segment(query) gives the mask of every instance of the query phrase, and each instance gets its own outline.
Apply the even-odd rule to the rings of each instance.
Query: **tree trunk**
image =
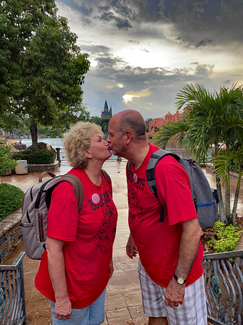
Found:
[[[240,167],[239,175],[236,187],[234,202],[234,204],[232,212],[232,223],[234,227],[235,225],[236,214],[238,202],[239,197],[240,187],[241,179],[243,171],[243,166]]]
[[[222,191],[221,182],[220,178],[219,178],[216,173],[216,182],[218,194],[219,200],[219,210],[220,220],[221,222],[226,224],[226,216],[224,208],[223,198]],[[218,143],[219,142],[215,141],[215,158],[218,157],[219,153],[219,150]],[[215,168],[217,167],[216,165]]]
[[[230,206],[230,175],[229,178],[229,183],[225,190],[225,207],[226,219],[228,224],[232,224],[232,218],[230,214],[230,209],[231,211]],[[229,171],[228,172],[229,174]]]
[[[37,134],[37,125],[35,120],[32,120],[30,127],[29,127],[31,135],[32,141],[32,149],[33,151],[37,151],[38,149]]]

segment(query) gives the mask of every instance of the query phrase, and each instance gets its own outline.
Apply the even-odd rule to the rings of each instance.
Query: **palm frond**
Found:
[[[156,145],[157,145],[162,148],[165,148],[169,140],[173,137],[177,140],[179,144],[182,144],[184,136],[188,129],[188,126],[186,120],[182,120],[175,123],[169,123],[164,126],[160,127],[155,136],[156,141]]]

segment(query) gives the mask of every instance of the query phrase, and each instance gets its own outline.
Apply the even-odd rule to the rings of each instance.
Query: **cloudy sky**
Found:
[[[179,90],[188,83],[198,83],[203,85],[211,91],[218,91],[222,86],[231,87],[233,83],[243,84],[243,0],[93,0],[56,0],[59,15],[67,18],[71,31],[78,35],[78,44],[83,52],[88,53],[91,67],[85,78],[83,102],[89,109],[92,116],[100,116],[106,99],[110,109],[112,105],[113,114],[125,109],[135,109],[141,112],[144,118],[150,118],[163,117],[168,111],[175,113],[175,97]]]

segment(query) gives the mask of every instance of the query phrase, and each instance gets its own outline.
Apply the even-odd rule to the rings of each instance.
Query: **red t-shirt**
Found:
[[[166,288],[174,274],[178,259],[182,228],[181,222],[197,218],[197,214],[194,205],[191,194],[190,183],[187,173],[173,157],[169,156],[165,157],[157,163],[155,173],[158,196],[160,198],[156,198],[149,188],[146,179],[146,170],[151,155],[159,148],[151,144],[149,151],[141,166],[135,170],[132,163],[127,175],[129,206],[129,225],[131,233],[137,247],[141,261],[148,274],[154,282]],[[203,255],[203,247],[200,242],[197,255],[185,285],[189,285],[198,279],[203,273],[202,263]],[[161,203],[164,207],[164,222],[159,222],[160,217]]]
[[[73,308],[83,308],[90,305],[98,298],[105,288],[109,279],[109,266],[112,256],[112,247],[115,237],[117,218],[117,211],[112,198],[112,186],[108,184],[102,174],[102,186],[97,186],[91,182],[84,170],[80,169],[72,169],[69,173],[76,175],[81,180],[84,191],[84,199],[82,209],[79,215],[78,210],[77,202],[72,185],[67,182],[63,182],[58,185],[53,192],[51,203],[47,218],[47,237],[58,239],[65,242],[64,251],[66,278],[68,293]],[[51,300],[55,302],[55,296],[48,270],[48,265],[47,252],[45,251],[41,261],[39,269],[35,279],[35,285],[40,292]],[[95,204],[92,200],[92,194],[98,194],[102,199],[100,202]]]

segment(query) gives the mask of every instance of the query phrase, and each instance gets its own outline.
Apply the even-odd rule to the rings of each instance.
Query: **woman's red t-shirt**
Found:
[[[97,186],[91,182],[84,170],[80,169],[72,169],[70,173],[76,175],[81,180],[84,191],[84,201],[80,215],[78,212],[77,202],[72,185],[66,182],[60,183],[53,192],[50,207],[47,218],[47,237],[58,239],[65,242],[64,251],[66,278],[68,293],[73,308],[83,308],[91,304],[98,298],[105,288],[109,279],[109,266],[112,256],[112,248],[115,236],[117,219],[117,211],[112,198],[112,186],[108,184],[102,174],[102,186]],[[35,285],[40,292],[51,300],[55,302],[55,296],[48,269],[48,261],[46,250],[41,261],[39,269],[35,279]],[[102,199],[99,203],[95,204],[92,200],[92,194],[98,194]]]

